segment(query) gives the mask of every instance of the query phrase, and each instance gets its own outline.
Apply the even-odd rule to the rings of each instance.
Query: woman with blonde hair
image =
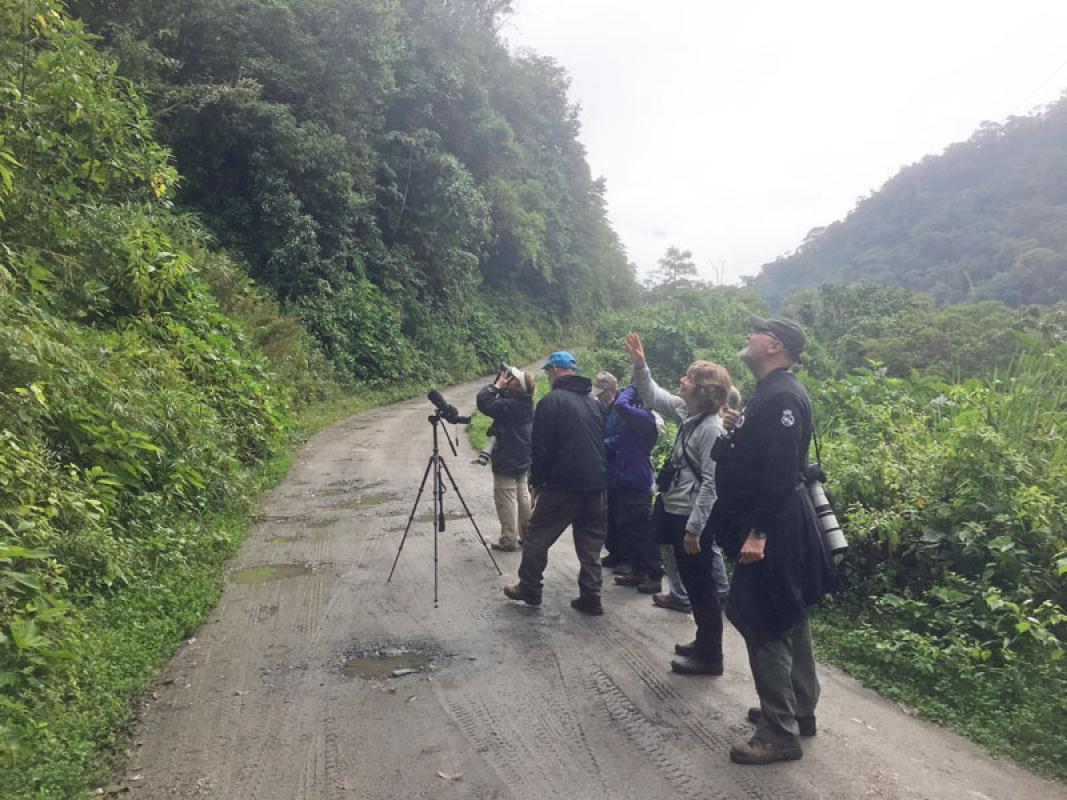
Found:
[[[725,569],[721,552],[710,535],[703,537],[704,528],[716,499],[715,463],[711,456],[712,445],[723,432],[721,412],[726,406],[733,386],[729,373],[723,366],[706,361],[693,361],[680,380],[677,395],[660,388],[652,378],[639,335],[630,332],[623,345],[633,364],[633,380],[645,405],[679,424],[678,432],[670,454],[657,478],[658,494],[653,512],[653,524],[661,543],[670,544],[686,590],[697,627],[696,638],[691,642],[674,646],[678,657],[671,661],[672,670],[682,674],[722,675],[723,669],[722,640],[723,625],[719,583],[725,582]]]

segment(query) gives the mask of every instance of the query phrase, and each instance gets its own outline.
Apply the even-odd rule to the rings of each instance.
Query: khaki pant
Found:
[[[518,540],[524,532],[531,515],[531,504],[527,481],[527,471],[512,473],[493,473],[494,483],[494,502],[501,529],[499,544],[509,548],[517,545]]]

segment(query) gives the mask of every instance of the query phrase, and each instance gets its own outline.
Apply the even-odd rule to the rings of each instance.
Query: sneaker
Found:
[[[662,579],[658,577],[647,577],[636,585],[637,592],[644,594],[660,594],[662,587]]]
[[[797,760],[803,757],[803,752],[798,743],[784,744],[777,744],[754,737],[746,743],[732,747],[730,751],[730,760],[738,764],[757,765],[765,765],[785,761]]]
[[[800,736],[807,737],[815,736],[817,732],[816,719],[814,715],[806,717],[797,717]],[[754,724],[758,724],[761,720],[763,715],[760,707],[752,707],[748,709],[747,717],[748,721]]]
[[[506,543],[502,541],[494,541],[489,544],[495,550],[505,552],[513,552],[519,549],[519,543]]]
[[[723,674],[724,669],[722,660],[709,657],[693,656],[681,656],[670,661],[672,671],[679,674],[688,675],[709,675],[718,676]]]
[[[673,597],[668,593],[659,593],[652,596],[653,603],[658,607],[685,613],[691,612],[691,606]]]
[[[643,575],[632,572],[625,574],[616,573],[614,577],[614,582],[616,585],[630,587],[636,587],[646,579]]]
[[[585,595],[583,594],[571,601],[571,607],[583,613],[596,616],[604,613],[601,601],[598,595]]]
[[[526,603],[528,605],[536,607],[541,605],[542,599],[540,594],[528,589],[520,583],[513,586],[504,587],[504,593],[509,599]]]

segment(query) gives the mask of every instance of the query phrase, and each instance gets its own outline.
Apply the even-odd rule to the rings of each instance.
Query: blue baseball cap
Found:
[[[544,368],[546,370],[550,367],[555,367],[563,369],[569,369],[578,370],[578,366],[575,358],[569,351],[556,351],[549,356]]]

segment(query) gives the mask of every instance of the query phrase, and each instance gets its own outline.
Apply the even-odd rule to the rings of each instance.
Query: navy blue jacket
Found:
[[[801,473],[805,466],[812,429],[811,405],[806,391],[792,372],[780,369],[761,379],[716,459],[718,498],[712,518],[717,540],[729,557],[736,558],[745,537],[753,530],[766,534],[765,559],[751,564],[735,564],[726,615],[748,642],[769,642],[806,618],[808,605],[815,603],[834,585],[833,564],[826,556]]]
[[[531,463],[531,443],[533,419],[533,404],[529,394],[514,394],[507,390],[499,390],[492,384],[479,391],[476,400],[478,410],[493,419],[492,432],[498,438],[492,454],[492,472],[511,474],[527,470]]]
[[[616,399],[605,425],[605,442],[608,452],[608,487],[633,489],[651,492],[653,476],[650,454],[657,440],[657,428],[652,411],[640,406],[636,388],[632,384],[621,392]]]

